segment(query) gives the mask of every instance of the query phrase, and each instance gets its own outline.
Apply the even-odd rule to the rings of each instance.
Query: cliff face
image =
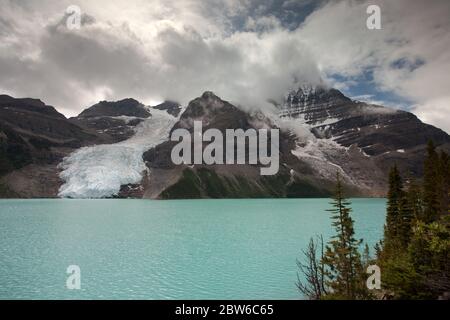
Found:
[[[317,138],[330,139],[345,147],[355,146],[361,149],[368,157],[373,159],[384,172],[394,164],[398,164],[400,168],[404,173],[419,177],[422,173],[422,162],[426,149],[427,141],[432,140],[444,150],[450,150],[450,138],[448,134],[439,129],[420,121],[414,114],[407,112],[351,100],[335,89],[305,86],[288,94],[284,103],[279,107],[281,116],[296,119],[311,126],[311,130]]]
[[[293,90],[287,94],[285,101],[278,105],[281,116],[302,119],[308,124],[312,125],[319,124],[336,119],[346,118],[355,111],[352,105],[352,100],[343,95],[340,91],[333,89],[329,89],[322,87],[316,87],[305,85],[296,90]]]

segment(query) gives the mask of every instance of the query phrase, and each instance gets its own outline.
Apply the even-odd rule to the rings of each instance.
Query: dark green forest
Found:
[[[351,217],[351,203],[345,198],[341,180],[338,174],[335,194],[332,200],[331,219],[335,234],[328,243],[324,244],[322,237],[312,238],[307,249],[303,250],[307,262],[297,262],[299,269],[298,289],[307,298],[316,300],[323,299],[355,300],[374,299],[408,299],[412,300],[427,299],[450,299],[450,156],[444,152],[438,152],[433,143],[429,141],[427,153],[424,163],[424,175],[420,182],[408,177],[402,177],[396,165],[389,172],[389,190],[387,196],[386,220],[383,239],[374,247],[375,255],[371,258],[367,244],[362,251],[363,239],[355,239],[354,222]],[[369,275],[366,271],[369,265],[379,266],[381,273],[381,289],[369,290],[366,283]],[[300,273],[305,280],[301,280]]]

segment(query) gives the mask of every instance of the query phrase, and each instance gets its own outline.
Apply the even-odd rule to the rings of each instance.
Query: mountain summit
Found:
[[[286,96],[284,103],[281,105],[280,116],[285,117],[285,116],[303,119],[305,123],[312,124],[320,123],[344,116],[350,111],[348,108],[352,101],[336,89],[331,89],[321,86],[316,86],[304,85],[296,90],[291,90]]]
[[[413,113],[352,100],[337,90],[320,87],[310,87],[306,86],[290,92],[286,97],[284,104],[280,108],[280,117],[292,119],[309,125],[312,133],[319,139],[330,139],[342,146],[347,147],[356,146],[369,157],[375,157],[378,164],[384,170],[398,162],[406,175],[420,176],[422,172],[421,160],[425,151],[427,142],[431,140],[444,148],[450,148],[449,135],[442,130],[423,123]]]

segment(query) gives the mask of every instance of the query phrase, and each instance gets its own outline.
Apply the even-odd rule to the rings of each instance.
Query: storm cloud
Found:
[[[323,81],[348,93],[350,88],[361,82],[381,94],[376,100],[383,100],[383,93],[396,95],[406,102],[401,106],[413,110],[423,119],[450,131],[450,121],[445,118],[449,105],[450,49],[450,5],[448,1],[370,1],[370,4],[379,4],[382,10],[382,30],[367,30],[366,25],[368,1],[251,0],[165,1],[122,0],[116,1],[55,0],[21,1],[0,0],[0,92],[20,97],[35,97],[53,105],[68,116],[77,114],[86,107],[100,100],[116,100],[131,96],[149,105],[167,99],[179,101],[183,104],[209,90],[226,99],[249,108],[267,107],[267,100],[281,100],[286,91],[303,82],[315,84]],[[71,5],[79,6],[83,14],[82,27],[78,30],[69,30],[66,25],[66,9]]]

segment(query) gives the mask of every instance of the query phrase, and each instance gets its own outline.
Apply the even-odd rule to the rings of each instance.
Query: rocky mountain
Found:
[[[0,195],[13,196],[28,196],[37,197],[54,196],[57,191],[57,181],[59,180],[56,166],[72,151],[91,142],[95,137],[65,118],[65,116],[56,111],[54,107],[46,105],[42,101],[34,99],[18,99],[5,95],[0,95],[0,178]]]
[[[318,139],[331,139],[340,145],[346,147],[356,146],[369,158],[376,162],[378,167],[384,172],[396,163],[406,175],[410,174],[417,177],[422,176],[422,162],[427,142],[432,139],[437,145],[446,150],[450,149],[450,142],[449,135],[443,131],[430,125],[424,124],[414,114],[407,112],[351,100],[337,90],[320,87],[303,86],[296,91],[289,92],[283,104],[278,106],[280,110],[280,116],[295,119],[310,126],[312,132]]]
[[[152,107],[155,109],[159,110],[163,110],[176,117],[179,115],[182,109],[180,104],[176,102],[170,101],[166,101],[162,103]]]
[[[318,86],[303,85],[297,91],[293,90],[287,94],[285,101],[279,104],[276,104],[280,111],[280,116],[285,117],[302,118],[307,124],[314,125],[332,121],[337,118],[347,117],[348,116],[356,111],[352,106],[351,108],[352,100],[345,96],[339,91],[333,88],[329,89]]]
[[[134,99],[129,98],[114,102],[102,101],[86,109],[79,114],[78,118],[107,117],[105,116],[114,117],[128,116],[131,117],[146,118],[150,116],[149,110],[142,104]]]
[[[28,198],[57,197],[64,180],[60,178],[62,161],[70,155],[86,146],[103,145],[109,145],[126,140],[134,136],[140,123],[151,116],[150,109],[134,99],[126,99],[115,102],[109,102],[103,101],[83,111],[79,116],[69,119],[41,101],[36,99],[18,99],[1,94],[0,99],[0,197],[23,197]]]
[[[171,160],[171,151],[176,143],[168,140],[143,154],[150,173],[147,177],[144,197],[168,199],[193,198],[252,198],[269,197],[324,196],[328,194],[321,179],[317,179],[311,174],[310,169],[290,152],[296,145],[295,136],[290,132],[282,130],[280,138],[280,161],[283,165],[276,176],[260,176],[260,165],[174,165]],[[193,134],[194,121],[201,121],[204,131],[213,128],[220,130],[225,135],[225,129],[263,129],[278,128],[275,123],[268,118],[260,115],[247,113],[218,97],[211,92],[205,92],[202,96],[190,102],[187,108],[171,131],[181,128],[186,129]],[[303,173],[306,179],[296,179],[297,173]]]
[[[284,101],[275,103],[275,112],[247,112],[209,92],[193,100],[184,108],[174,102],[167,101],[157,106],[147,107],[133,99],[110,102],[103,101],[85,110],[76,118],[67,119],[53,108],[33,99],[17,99],[0,95],[0,195],[23,197],[124,197],[165,199],[198,198],[318,197],[325,197],[331,193],[336,174],[340,173],[351,196],[385,196],[387,171],[395,163],[408,176],[420,178],[427,140],[432,140],[443,150],[450,151],[450,137],[444,131],[423,123],[411,113],[352,100],[337,90],[324,87],[303,86],[288,93]],[[170,152],[176,143],[170,140],[170,134],[180,127],[193,134],[194,121],[201,121],[204,129],[215,128],[224,133],[226,129],[280,129],[279,157],[281,166],[277,175],[260,176],[261,165],[190,165],[173,165]]]
[[[114,102],[102,101],[86,109],[76,117],[70,119],[71,122],[98,136],[103,143],[113,143],[122,141],[128,139],[134,135],[136,126],[140,124],[142,121],[151,116],[150,112],[146,106],[135,100],[130,98]]]
[[[444,131],[423,123],[411,113],[352,100],[337,90],[320,87],[304,86],[289,93],[284,102],[277,104],[280,119],[271,119],[244,112],[209,92],[191,102],[174,128],[185,128],[192,132],[193,121],[202,121],[204,130],[211,128],[217,128],[223,132],[227,128],[257,129],[263,127],[281,129],[282,133],[280,144],[280,161],[282,165],[278,174],[271,177],[262,177],[254,165],[215,166],[197,165],[173,166],[170,161],[170,153],[175,143],[167,142],[145,153],[144,158],[152,174],[144,195],[148,197],[170,198],[275,197],[299,197],[322,196],[330,194],[336,172],[340,172],[350,193],[354,195],[384,196],[387,186],[387,174],[391,166],[396,165],[409,177],[421,178],[423,158],[426,152],[426,143],[432,139],[441,149],[450,150],[450,138]]]

